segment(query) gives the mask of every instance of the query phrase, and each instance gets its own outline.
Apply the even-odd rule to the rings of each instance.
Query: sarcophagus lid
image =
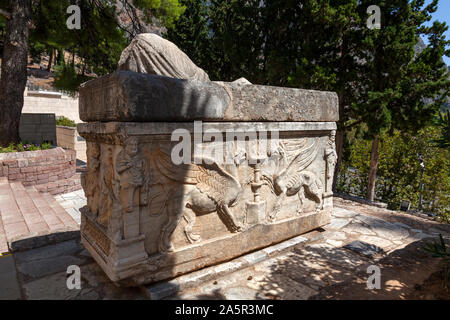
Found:
[[[145,74],[128,71],[120,71],[85,83],[80,90],[80,119],[86,122],[102,121],[129,122],[188,121],[200,120],[205,121],[266,121],[277,122],[281,121],[298,122],[333,122],[338,121],[338,98],[336,93],[310,90],[235,83],[177,79],[156,75]]]

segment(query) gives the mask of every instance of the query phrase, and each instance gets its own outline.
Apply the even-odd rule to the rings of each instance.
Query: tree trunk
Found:
[[[367,195],[367,199],[371,201],[374,201],[375,196],[376,176],[377,169],[379,161],[379,135],[375,135],[372,146],[371,157],[369,176],[368,183]]]
[[[28,49],[29,43],[29,24],[31,17],[31,0],[9,0],[9,10],[11,17],[6,24],[6,32],[1,70],[0,87],[0,145],[5,146],[11,142],[15,143],[19,141],[19,130],[20,118],[24,101],[24,93],[27,80]]]
[[[53,48],[50,49],[50,53],[49,60],[47,70],[49,72],[51,71],[51,67],[53,62],[54,52]]]
[[[59,64],[63,62],[63,64],[65,63],[64,59],[63,52],[62,50],[57,50],[58,55],[57,56],[57,64]]]
[[[333,192],[334,192],[338,191],[336,189],[337,181],[341,166],[342,162],[343,148],[344,143],[345,131],[338,130],[336,133],[336,146],[337,160],[334,173],[333,183],[332,188]]]

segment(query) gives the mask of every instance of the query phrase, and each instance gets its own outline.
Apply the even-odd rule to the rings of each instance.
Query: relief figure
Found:
[[[325,152],[324,156],[326,160],[327,165],[326,172],[326,193],[328,194],[332,193],[332,187],[334,175],[335,168],[337,161],[338,156],[337,155],[335,147],[335,139],[336,131],[333,130],[330,135],[328,143]]]
[[[114,178],[114,168],[112,152],[111,147],[106,148],[105,160],[106,160],[102,168],[102,171],[100,185],[100,201],[101,211],[98,218],[98,222],[103,225],[107,226],[111,217],[113,202],[117,197],[117,193],[115,190],[117,184]]]
[[[175,186],[165,196],[167,205],[165,209],[168,216],[168,221],[163,227],[160,236],[159,250],[161,253],[175,251],[171,239],[172,234],[183,218],[187,221],[184,231],[187,238],[191,243],[201,241],[200,235],[193,232],[197,215],[216,212],[231,232],[240,232],[245,227],[236,218],[230,208],[236,204],[242,195],[243,187],[239,181],[238,166],[246,159],[245,151],[237,151],[234,157],[234,163],[223,167],[213,161],[196,165],[190,164],[174,165],[169,156],[160,151],[153,158],[154,166],[159,173]],[[152,202],[149,209],[152,210]]]
[[[100,146],[97,144],[92,142],[88,142],[88,151],[87,149],[88,159],[87,171],[82,177],[81,182],[87,198],[88,206],[89,210],[97,217],[99,210],[100,193],[99,188],[100,162]]]
[[[131,213],[137,205],[139,208],[139,190],[143,184],[144,176],[144,160],[138,156],[139,149],[136,137],[127,139],[123,150],[118,155],[116,159],[116,170],[120,180],[120,196],[122,204],[122,209],[124,213]]]

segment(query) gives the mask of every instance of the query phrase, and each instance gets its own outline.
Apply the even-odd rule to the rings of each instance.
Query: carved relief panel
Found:
[[[84,182],[90,213],[100,226],[104,227],[111,239],[121,240],[137,238],[142,234],[145,238],[145,247],[148,254],[172,252],[178,248],[195,244],[229,234],[242,232],[256,224],[270,224],[321,210],[329,181],[328,173],[334,162],[332,146],[329,142],[331,138],[325,135],[302,135],[282,134],[276,142],[267,141],[264,148],[259,147],[263,143],[248,143],[243,147],[234,143],[223,144],[223,162],[204,155],[204,150],[210,149],[214,142],[201,144],[200,160],[194,153],[191,163],[175,165],[171,157],[171,151],[175,145],[168,136],[152,137],[122,137],[119,144],[112,144],[112,141],[88,142],[89,165]]]

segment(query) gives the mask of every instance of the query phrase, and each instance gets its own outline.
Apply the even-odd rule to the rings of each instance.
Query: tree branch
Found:
[[[0,15],[3,16],[8,20],[12,19],[11,18],[11,14],[1,9],[0,10]]]
[[[344,125],[344,126],[346,130],[351,128],[363,122],[362,120],[357,120],[359,121],[356,121],[348,125]]]

